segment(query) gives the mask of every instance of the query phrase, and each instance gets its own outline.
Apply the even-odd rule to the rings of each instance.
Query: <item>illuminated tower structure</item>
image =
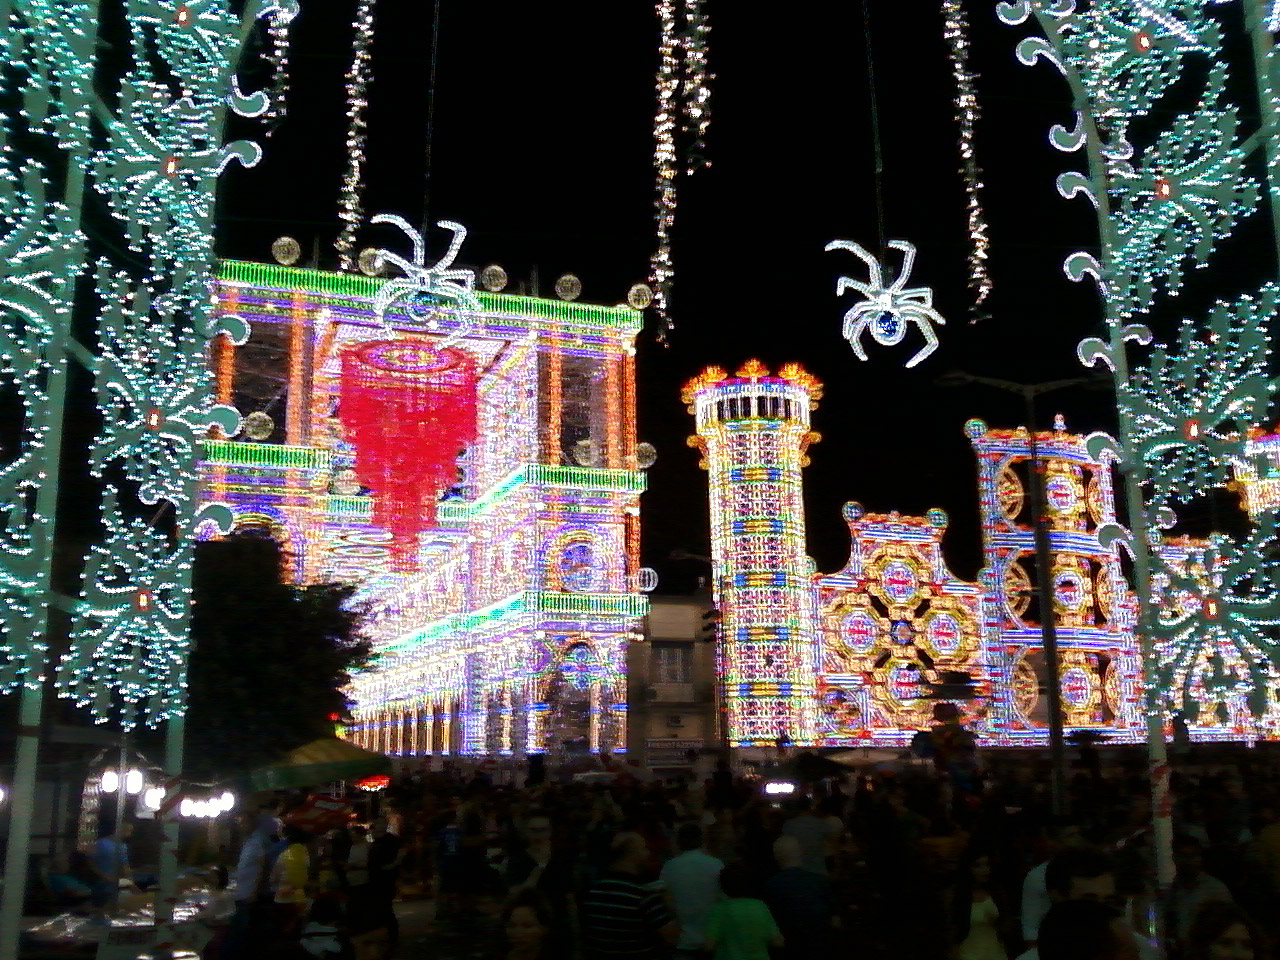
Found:
[[[817,744],[818,625],[812,579],[813,565],[807,554],[801,471],[808,463],[806,448],[819,437],[810,430],[810,413],[821,396],[821,384],[796,364],[783,365],[775,375],[754,359],[731,376],[712,366],[686,385],[682,395],[695,419],[697,433],[689,441],[703,453],[702,466],[709,471],[714,596],[723,618],[719,664],[728,739],[737,746],[773,745],[780,737],[797,744]]]
[[[648,608],[645,596],[635,590],[639,542],[639,497],[645,484],[635,453],[634,339],[642,319],[636,310],[479,291],[480,310],[454,346],[476,362],[477,439],[458,455],[456,484],[435,507],[435,524],[416,541],[415,562],[405,569],[393,562],[391,535],[373,523],[373,496],[354,471],[356,452],[340,418],[342,348],[389,336],[372,305],[383,279],[226,260],[216,280],[217,311],[244,317],[253,332],[241,346],[221,338],[211,355],[219,400],[239,408],[246,426],[237,437],[210,436],[203,451],[203,500],[228,505],[238,528],[266,532],[282,544],[294,583],[354,583],[380,664],[354,679],[355,723],[348,734],[359,744],[393,755],[505,755],[558,750],[567,741],[574,749],[621,752],[626,746],[625,651]],[[430,339],[408,314],[387,313],[397,339]],[[457,320],[442,314],[440,333]]]
[[[965,425],[978,459],[980,500],[986,563],[981,579],[997,614],[986,656],[993,689],[985,733],[991,743],[1041,741],[1046,737],[1047,705],[1039,695],[1046,675],[1040,618],[1055,616],[1064,726],[1104,730],[1118,739],[1138,739],[1146,728],[1141,713],[1141,667],[1133,631],[1136,614],[1134,597],[1122,573],[1117,549],[1100,541],[1099,530],[1116,522],[1110,463],[1100,463],[1088,453],[1087,437],[1066,432],[1060,417],[1054,430],[1036,433],[1036,454],[1044,479],[1053,594],[1050,611],[1037,595],[1036,553],[1030,489],[1033,465],[1030,437],[1026,429],[993,430],[977,419]]]

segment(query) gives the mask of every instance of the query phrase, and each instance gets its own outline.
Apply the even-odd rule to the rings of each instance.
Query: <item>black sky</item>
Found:
[[[1048,67],[1021,67],[1013,51],[1026,29],[1000,25],[989,2],[966,3],[983,115],[977,133],[995,288],[981,321],[971,324],[966,235],[951,74],[938,3],[928,0],[868,0],[885,166],[883,200],[888,236],[911,240],[919,250],[912,283],[931,286],[946,322],[938,352],[911,371],[901,365],[920,345],[912,333],[898,349],[870,347],[870,362],[858,361],[840,335],[845,303],[834,298],[835,277],[857,265],[850,254],[822,252],[836,236],[875,246],[876,212],[862,9],[859,2],[764,4],[709,0],[714,113],[707,146],[713,169],[683,180],[675,238],[674,332],[669,349],[655,344],[653,321],[639,342],[639,436],[659,448],[644,505],[644,562],[660,570],[662,593],[688,590],[701,570],[695,562],[668,560],[673,548],[707,551],[706,480],[685,440],[692,426],[679,399],[679,385],[709,362],[731,367],[754,355],[769,365],[800,360],[828,389],[813,422],[823,436],[806,475],[810,551],[824,571],[842,567],[849,549],[839,505],[856,499],[871,509],[918,513],[941,505],[953,518],[946,545],[956,573],[972,578],[980,565],[975,467],[962,424],[975,415],[998,427],[1021,423],[1020,401],[980,388],[944,389],[935,380],[952,369],[1027,382],[1083,375],[1074,355],[1078,339],[1099,332],[1099,306],[1092,288],[1065,280],[1060,265],[1068,252],[1097,244],[1091,208],[1057,197],[1053,179],[1082,161],[1049,148],[1048,125],[1071,119],[1066,85]],[[516,280],[538,273],[544,296],[562,271],[581,276],[586,302],[617,303],[645,275],[652,246],[652,124],[657,25],[649,0],[565,0],[531,3],[442,0],[430,216],[466,223],[471,232],[461,258],[471,265],[500,262]],[[271,240],[284,233],[319,246],[319,266],[332,269],[345,133],[343,74],[350,62],[352,0],[304,0],[291,51],[292,89],[288,117],[268,141],[259,167],[226,173],[219,205],[219,256],[268,261]],[[379,1],[369,115],[366,213],[395,212],[417,221],[423,217],[430,2]],[[1106,395],[1067,391],[1044,402],[1042,425],[1061,410],[1074,430],[1109,429]],[[359,246],[393,240],[379,228],[363,232]]]

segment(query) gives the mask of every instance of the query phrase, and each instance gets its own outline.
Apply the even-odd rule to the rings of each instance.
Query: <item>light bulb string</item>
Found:
[[[972,323],[982,317],[977,311],[992,290],[993,284],[987,268],[989,233],[981,200],[981,170],[976,159],[975,130],[980,113],[975,82],[976,76],[969,68],[970,43],[968,37],[968,23],[960,0],[941,0],[944,19],[944,38],[947,42],[956,89],[954,102],[959,133],[960,173],[965,185],[967,228],[970,242],[969,267],[969,287],[974,296]]]
[[[363,177],[365,158],[367,91],[372,78],[370,61],[374,29],[375,0],[359,0],[353,25],[354,29],[352,63],[346,75],[348,130],[346,139],[347,165],[340,190],[339,215],[342,225],[335,245],[339,255],[339,269],[350,273],[357,265],[353,254],[357,230],[363,219]]]
[[[653,294],[652,305],[660,324],[655,340],[665,346],[674,324],[668,313],[670,287],[675,272],[671,251],[671,237],[678,202],[677,179],[681,171],[688,175],[710,165],[705,155],[705,136],[710,120],[710,79],[707,38],[710,28],[702,0],[683,0],[678,10],[676,0],[657,0],[656,12],[660,26],[654,128],[655,204],[655,249],[650,259],[649,279]],[[678,136],[686,143],[682,150],[677,147]]]

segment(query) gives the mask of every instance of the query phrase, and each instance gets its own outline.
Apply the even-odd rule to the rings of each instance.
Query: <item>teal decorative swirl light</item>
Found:
[[[1174,346],[1157,346],[1146,365],[1133,370],[1130,379],[1121,386],[1122,403],[1129,413],[1130,442],[1149,469],[1150,504],[1170,507],[1230,482],[1233,463],[1242,456],[1241,427],[1259,423],[1266,413],[1271,391],[1267,368],[1268,346],[1264,331],[1274,321],[1280,292],[1274,285],[1266,285],[1259,296],[1246,295],[1233,304],[1219,304],[1202,326],[1184,320]]]
[[[158,722],[182,709],[181,675],[172,673],[185,659],[185,601],[196,518],[194,497],[199,444],[213,423],[234,432],[237,416],[211,406],[206,343],[221,331],[242,339],[245,326],[234,318],[213,318],[209,282],[213,204],[217,176],[230,160],[255,163],[259,150],[249,142],[222,143],[226,110],[253,113],[262,92],[242,93],[233,81],[244,42],[259,16],[287,23],[297,5],[257,0],[237,17],[223,0],[123,0],[121,11],[128,28],[127,60],[100,61],[98,3],[16,0],[0,38],[7,62],[4,81],[22,109],[5,118],[0,173],[0,381],[21,400],[20,442],[0,456],[0,691],[28,685],[44,671],[49,575],[68,361],[72,357],[92,373],[103,425],[90,450],[91,468],[104,484],[102,520],[110,535],[90,559],[83,601],[95,610],[92,625],[80,606],[68,656],[58,670],[58,685],[103,716],[116,693],[129,703],[124,721]],[[87,190],[105,199],[111,220],[95,222],[95,232],[120,237],[130,250],[89,265],[80,224]],[[107,589],[164,597],[156,606],[182,614],[145,623],[97,599]],[[120,670],[106,665],[133,629],[155,652]],[[70,316],[91,311],[99,317],[95,351],[72,337]],[[76,285],[88,272],[96,278],[91,297]],[[157,568],[174,574],[161,588],[154,583]]]
[[[1087,197],[1097,210],[1100,244],[1098,255],[1080,251],[1064,264],[1072,279],[1094,278],[1102,296],[1108,338],[1083,341],[1080,354],[1086,365],[1102,360],[1115,375],[1119,420],[1118,460],[1128,479],[1132,536],[1121,536],[1134,552],[1143,634],[1164,636],[1159,617],[1152,617],[1147,595],[1152,576],[1163,575],[1158,533],[1147,529],[1156,517],[1165,526],[1183,501],[1228,481],[1231,462],[1242,457],[1245,432],[1265,415],[1269,395],[1267,326],[1276,312],[1276,290],[1270,285],[1229,305],[1221,303],[1204,318],[1184,321],[1175,344],[1156,345],[1146,362],[1130,364],[1129,343],[1151,344],[1150,330],[1128,322],[1133,315],[1150,312],[1179,291],[1186,266],[1207,266],[1217,245],[1259,204],[1259,186],[1245,171],[1246,148],[1236,107],[1228,99],[1221,30],[1206,0],[1097,1],[1078,13],[1074,1],[999,3],[1000,18],[1014,24],[1036,18],[1044,36],[1024,39],[1017,49],[1022,62],[1049,61],[1064,74],[1075,96],[1076,120],[1072,130],[1056,126],[1049,138],[1060,150],[1083,151],[1089,169],[1059,177],[1060,194]],[[1169,710],[1190,707],[1191,689],[1151,684],[1149,706],[1159,718]],[[1192,59],[1204,72],[1198,95],[1169,97],[1175,81],[1195,76]],[[1149,677],[1169,676],[1154,654],[1146,667]],[[1265,131],[1250,143],[1274,138],[1275,130]]]
[[[1049,139],[1060,151],[1082,151],[1087,169],[1061,175],[1057,188],[1064,197],[1086,197],[1095,207],[1100,237],[1097,252],[1077,251],[1063,265],[1071,280],[1093,279],[1101,294],[1106,336],[1082,341],[1078,355],[1087,366],[1101,362],[1112,371],[1117,395],[1118,441],[1110,449],[1124,475],[1130,532],[1113,526],[1099,534],[1102,541],[1126,547],[1133,559],[1142,650],[1159,885],[1166,890],[1173,877],[1164,727],[1173,712],[1234,736],[1280,735],[1277,611],[1274,520],[1265,516],[1243,544],[1215,534],[1209,541],[1170,540],[1163,535],[1190,498],[1223,484],[1233,462],[1243,461],[1248,433],[1266,415],[1270,390],[1268,326],[1275,316],[1277,295],[1272,283],[1183,323],[1174,343],[1156,344],[1146,358],[1129,356],[1131,345],[1152,346],[1152,330],[1130,321],[1136,315],[1158,312],[1179,291],[1186,268],[1207,266],[1215,250],[1258,205],[1259,185],[1244,171],[1247,155],[1260,146],[1266,153],[1275,241],[1280,252],[1280,207],[1276,193],[1280,158],[1274,84],[1275,50],[1262,22],[1267,10],[1261,3],[1246,12],[1258,73],[1261,126],[1245,139],[1236,107],[1229,100],[1222,31],[1209,0],[1095,0],[1077,12],[1075,0],[1019,0],[997,4],[1000,19],[1013,25],[1035,20],[1043,35],[1022,40],[1017,55],[1026,64],[1047,60],[1063,73],[1074,96],[1075,123],[1053,128]]]

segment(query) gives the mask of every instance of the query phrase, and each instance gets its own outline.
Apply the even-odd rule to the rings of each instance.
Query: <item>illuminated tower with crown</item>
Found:
[[[723,617],[719,664],[728,740],[736,746],[771,745],[781,737],[795,744],[814,744],[817,738],[817,659],[819,628],[812,582],[813,569],[806,548],[801,469],[808,464],[806,448],[819,437],[810,430],[810,413],[821,396],[821,383],[796,364],[784,364],[774,376],[757,360],[750,360],[731,377],[719,367],[709,367],[685,386],[682,396],[696,422],[696,433],[689,442],[703,453],[702,467],[708,469],[715,599]]]

